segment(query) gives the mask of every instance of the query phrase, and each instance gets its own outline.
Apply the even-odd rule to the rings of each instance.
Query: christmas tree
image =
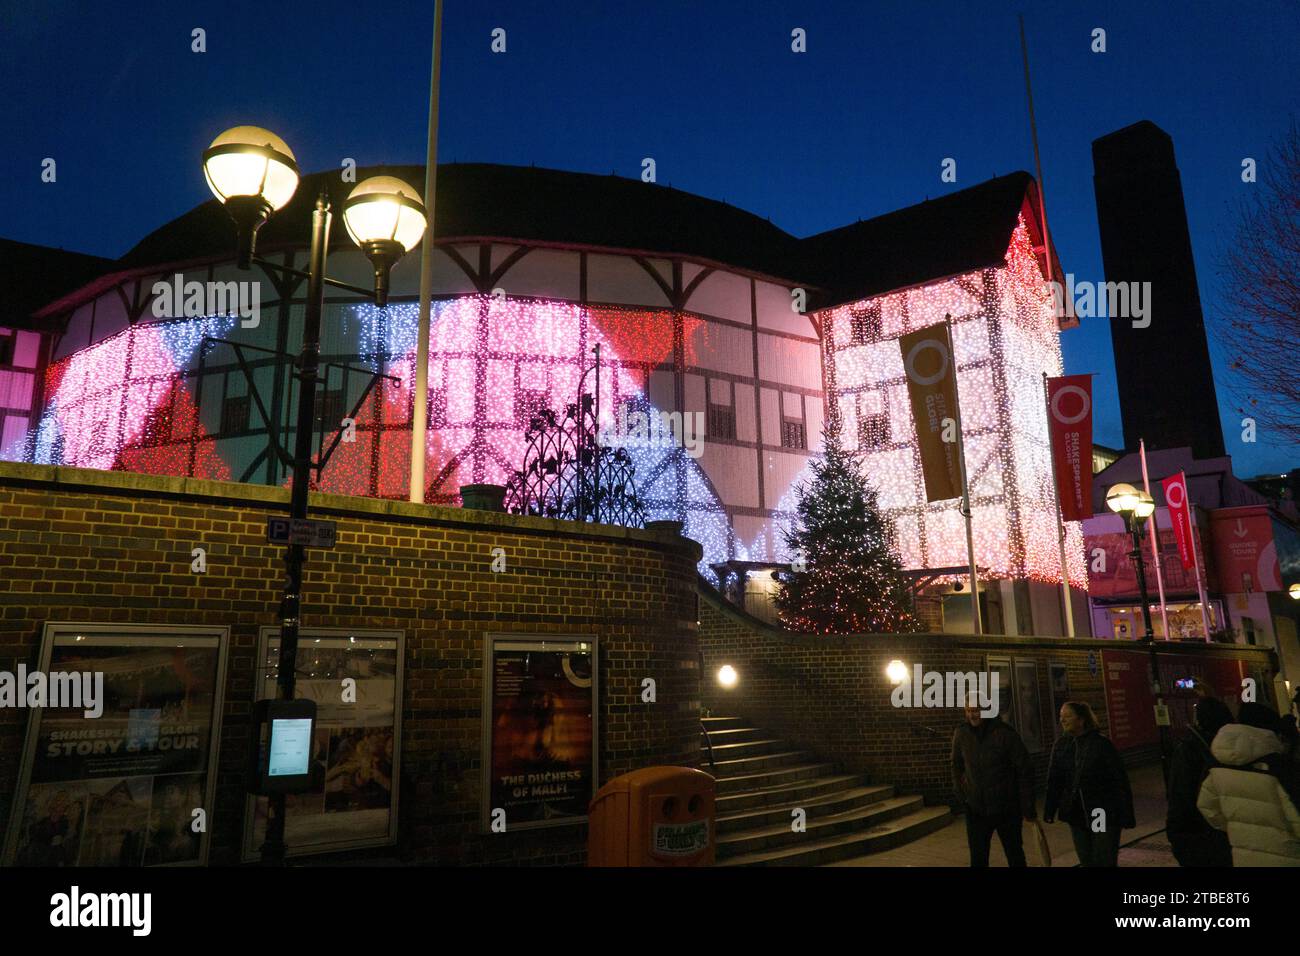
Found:
[[[824,455],[811,463],[812,481],[799,485],[796,519],[785,535],[786,544],[794,556],[793,572],[783,575],[776,599],[777,612],[787,629],[808,633],[888,633],[920,630],[911,596],[890,542],[889,526],[879,511],[876,492],[860,472],[855,457],[840,446],[833,429],[823,435]]]

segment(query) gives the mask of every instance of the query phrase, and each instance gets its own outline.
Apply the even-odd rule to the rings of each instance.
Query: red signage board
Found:
[[[1095,599],[1137,599],[1139,594],[1136,567],[1130,556],[1132,549],[1132,537],[1124,531],[1085,535],[1085,552],[1087,556],[1090,596]],[[1193,571],[1179,560],[1174,530],[1163,529],[1159,532],[1162,570],[1167,594],[1188,596],[1197,594],[1197,587]],[[1155,602],[1155,575],[1148,533],[1141,536],[1142,548],[1147,574],[1150,595]]]
[[[1110,738],[1115,747],[1121,750],[1158,743],[1159,737],[1154,712],[1154,698],[1151,688],[1149,657],[1148,651],[1102,650],[1102,659]]]
[[[1245,593],[1283,590],[1281,574],[1270,516],[1266,506],[1248,506],[1213,510],[1210,515],[1217,576],[1217,589],[1227,593]]]
[[[1161,484],[1168,509],[1180,558],[1184,569],[1192,569],[1194,564],[1191,524],[1190,503],[1188,502],[1186,476],[1181,471],[1162,480]]]
[[[1082,521],[1092,516],[1092,414],[1091,375],[1075,375],[1047,379],[1047,398],[1053,457],[1062,517],[1066,521]]]

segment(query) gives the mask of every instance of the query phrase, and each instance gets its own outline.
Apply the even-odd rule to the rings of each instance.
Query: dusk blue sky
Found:
[[[1015,12],[1025,9],[1050,221],[1063,265],[1079,279],[1103,280],[1092,179],[1091,140],[1144,118],[1172,135],[1182,178],[1207,325],[1221,311],[1216,252],[1231,240],[1236,206],[1252,187],[1240,181],[1244,156],[1262,162],[1300,106],[1300,3],[1278,2],[810,2],[500,3],[447,0],[445,18],[440,157],[639,176],[643,156],[656,159],[659,183],[736,204],[802,236],[931,198],[1019,169],[1034,170]],[[220,130],[244,123],[267,126],[288,141],[305,171],[337,168],[344,156],[363,164],[423,162],[433,3],[222,2],[0,3],[0,121],[6,141],[0,163],[0,236],[117,258],[150,231],[210,197],[199,166],[201,152]],[[1108,322],[1092,318],[1062,337],[1068,372],[1098,372],[1098,441],[1122,443]],[[1262,429],[1255,445],[1244,444],[1223,357],[1212,339],[1225,437],[1240,476],[1300,466],[1300,451]],[[57,184],[39,182],[44,157],[58,160]],[[944,157],[957,159],[957,184],[939,181]],[[207,30],[207,53],[190,52],[192,28]],[[808,53],[790,52],[794,27],[807,30]],[[490,33],[506,29],[508,52],[490,52]],[[1107,53],[1091,53],[1091,31],[1107,31]]]

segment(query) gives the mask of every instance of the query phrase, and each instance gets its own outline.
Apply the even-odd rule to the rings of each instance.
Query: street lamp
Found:
[[[255,126],[238,126],[220,134],[203,154],[203,170],[209,186],[233,219],[238,230],[237,265],[246,271],[255,263],[265,270],[307,281],[303,334],[295,376],[300,382],[291,487],[290,518],[295,521],[306,518],[310,483],[321,321],[326,284],[369,297],[380,307],[387,305],[389,276],[392,265],[419,242],[426,228],[426,211],[416,190],[394,177],[378,176],[358,184],[343,206],[348,233],[374,264],[375,278],[372,290],[327,278],[326,269],[332,213],[328,187],[323,187],[314,208],[308,268],[306,272],[257,257],[256,234],[269,217],[288,203],[300,182],[296,159],[287,144],[272,132]],[[296,655],[300,625],[301,593],[305,547],[291,543],[286,550],[286,574],[280,608],[281,630],[278,665],[277,699],[292,700],[294,696]],[[285,794],[272,794],[261,861],[268,865],[283,865]]]
[[[1106,501],[1108,508],[1123,518],[1133,543],[1133,550],[1130,555],[1135,564],[1145,632],[1144,639],[1149,647],[1152,688],[1158,713],[1164,711],[1164,704],[1148,594],[1140,534],[1145,522],[1154,514],[1155,506],[1151,494],[1127,484],[1122,483],[1113,486],[1107,491]],[[1169,777],[1168,725],[1158,719],[1162,770],[1167,790]]]
[[[1300,583],[1293,583],[1288,590],[1289,596],[1294,600],[1300,601]]]

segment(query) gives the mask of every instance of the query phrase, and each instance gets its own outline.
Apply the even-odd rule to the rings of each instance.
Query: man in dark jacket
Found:
[[[1036,816],[1033,772],[1028,753],[1017,732],[998,718],[983,718],[979,706],[966,706],[965,712],[966,723],[958,727],[953,736],[951,759],[954,788],[966,811],[966,824],[971,867],[988,867],[992,833],[997,832],[1010,867],[1026,866],[1022,837],[1022,820],[1034,820]]]
[[[1174,856],[1182,867],[1232,867],[1232,853],[1227,834],[1210,825],[1196,806],[1201,786],[1211,768],[1217,764],[1210,751],[1210,745],[1221,728],[1233,722],[1231,712],[1225,703],[1215,698],[1208,697],[1197,702],[1193,723],[1187,736],[1175,750],[1170,763],[1167,821],[1166,829]]]
[[[1080,867],[1117,867],[1121,830],[1136,826],[1132,794],[1127,772],[1116,748],[1100,731],[1095,715],[1086,701],[1067,701],[1059,711],[1063,734],[1057,742],[1050,757],[1043,819],[1050,823],[1059,815],[1060,821],[1069,824]]]

